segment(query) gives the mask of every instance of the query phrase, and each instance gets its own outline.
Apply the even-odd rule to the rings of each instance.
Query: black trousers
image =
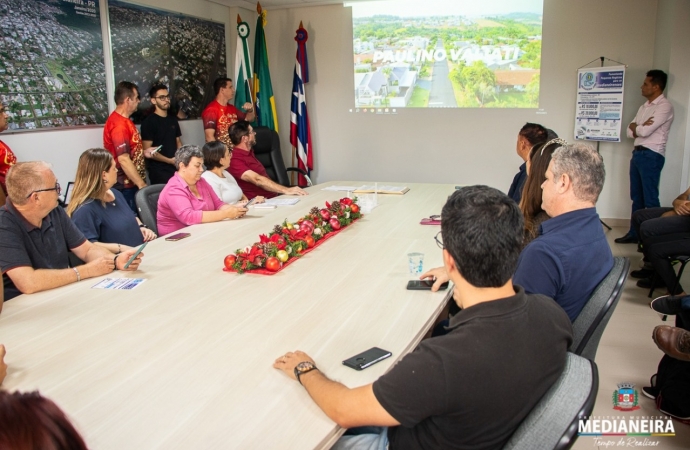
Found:
[[[661,218],[661,215],[673,208],[649,208],[636,211],[632,217],[632,225],[643,243],[643,250],[646,260],[652,264],[656,272],[663,280],[670,292],[676,281],[676,274],[668,258],[669,256],[690,255],[690,216],[677,216]],[[683,288],[679,284],[671,294],[683,292]]]

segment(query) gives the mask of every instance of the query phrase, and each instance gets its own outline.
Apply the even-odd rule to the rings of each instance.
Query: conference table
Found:
[[[322,372],[352,388],[373,382],[419,344],[453,292],[407,291],[408,271],[407,253],[424,252],[424,269],[442,265],[442,253],[433,238],[441,226],[419,225],[420,219],[439,213],[448,196],[454,191],[454,185],[406,184],[411,190],[404,195],[378,195],[378,207],[274,276],[223,272],[224,256],[258,241],[258,234],[269,233],[276,224],[301,218],[313,207],[344,197],[346,193],[321,190],[330,185],[360,186],[361,182],[341,181],[313,186],[296,205],[259,210],[251,208],[243,219],[188,226],[189,238],[174,242],[157,239],[146,247],[142,264],[137,272],[117,272],[37,294],[23,295],[5,303],[0,319],[0,340],[7,348],[8,375],[2,387],[8,390],[39,391],[63,408],[92,449],[225,449],[236,448],[293,449],[329,448],[344,432],[319,409],[302,386],[271,366],[274,360],[288,351],[303,350],[313,357]],[[393,356],[360,372],[342,365],[342,361],[374,346],[391,351]],[[146,279],[133,290],[93,289],[94,285],[105,277]]]

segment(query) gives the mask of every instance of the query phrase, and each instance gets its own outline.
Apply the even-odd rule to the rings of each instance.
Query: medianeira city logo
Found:
[[[635,385],[631,383],[624,382],[617,385],[618,389],[613,392],[612,400],[614,405],[613,409],[621,411],[632,411],[640,409],[638,402],[638,391],[634,389]]]
[[[622,447],[643,447],[660,446],[660,441],[652,438],[669,437],[675,437],[674,424],[670,417],[662,416],[634,416],[625,414],[620,416],[597,416],[581,417],[578,422],[578,437],[593,437],[595,446],[606,448],[611,446]],[[612,401],[614,410],[622,412],[629,412],[639,410],[638,399],[638,392],[632,383],[625,382],[617,385],[618,389],[613,392]]]

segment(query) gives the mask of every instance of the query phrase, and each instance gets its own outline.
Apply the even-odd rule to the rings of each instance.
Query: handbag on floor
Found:
[[[653,389],[657,392],[656,399],[656,406],[659,411],[672,417],[686,424],[690,425],[690,362],[683,361],[664,355],[659,364],[657,373],[652,377],[651,381]]]

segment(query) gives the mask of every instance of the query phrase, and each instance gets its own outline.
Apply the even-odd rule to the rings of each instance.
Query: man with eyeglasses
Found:
[[[137,86],[129,81],[122,81],[117,84],[115,96],[116,107],[107,120],[103,132],[104,147],[113,155],[118,171],[117,182],[113,187],[122,193],[131,209],[136,213],[135,195],[138,190],[146,186],[146,168],[142,142],[139,132],[130,117],[137,109],[140,102],[140,98]]]
[[[0,141],[0,188],[3,192],[3,197],[7,193],[5,183],[6,176],[10,168],[17,162],[16,157],[12,151],[4,142]],[[0,103],[0,133],[8,129],[8,117],[4,105]],[[0,201],[0,205],[5,202]]]
[[[343,428],[350,428],[331,449],[397,449],[502,448],[526,416],[558,378],[564,367],[568,348],[572,341],[572,327],[565,313],[550,299],[542,295],[530,295],[511,281],[522,245],[524,221],[517,204],[505,194],[486,186],[469,186],[454,192],[443,207],[441,228],[445,237],[442,258],[446,272],[454,284],[453,301],[463,309],[451,319],[450,330],[446,335],[423,340],[414,351],[406,355],[373,383],[351,388],[328,378],[311,357],[302,351],[288,352],[275,360],[273,367],[282,370],[290,379],[298,381],[327,416]]]
[[[254,154],[253,147],[256,143],[255,133],[249,122],[241,120],[233,124],[229,130],[229,136],[234,146],[231,150],[231,161],[228,170],[238,184],[245,196],[250,199],[260,196],[267,198],[272,198],[279,194],[294,195],[308,195],[308,193],[297,186],[287,187],[279,184],[270,179],[264,167]]]
[[[148,173],[151,184],[166,184],[175,172],[174,157],[176,150],[182,146],[180,125],[174,114],[168,114],[171,104],[171,100],[168,89],[164,84],[155,84],[149,91],[150,100],[155,109],[143,122],[141,126],[141,134],[143,142],[144,155],[147,159]],[[153,149],[162,145],[162,149],[151,154]]]
[[[206,142],[221,141],[231,150],[233,145],[229,137],[229,127],[236,122],[240,120],[245,120],[252,123],[256,117],[252,103],[246,102],[242,107],[244,113],[233,105],[229,103],[234,97],[235,91],[231,78],[222,77],[216,79],[214,83],[214,92],[216,96],[202,112],[202,117]]]
[[[115,254],[86,240],[62,208],[57,206],[61,188],[49,165],[41,161],[17,163],[10,170],[7,177],[8,198],[6,204],[0,208],[0,266],[3,276],[5,300],[11,299],[23,293],[30,294],[58,287],[89,278],[107,274],[116,269],[125,270],[124,265],[137,249],[131,249]],[[68,254],[70,250],[86,264],[70,268]],[[141,252],[126,270],[136,270],[143,256]]]

